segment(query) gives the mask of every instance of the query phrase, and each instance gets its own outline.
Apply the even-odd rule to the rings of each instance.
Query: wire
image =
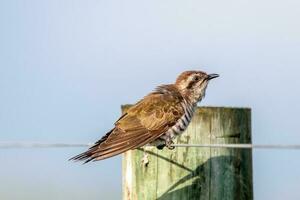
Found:
[[[223,148],[244,149],[295,149],[300,150],[300,145],[298,144],[293,145],[275,144],[173,144],[174,147],[179,147],[210,148]],[[51,143],[29,142],[0,142],[0,149],[13,148],[63,148],[84,147],[89,147],[93,145],[93,143]]]
[[[88,147],[92,145],[92,143],[87,144],[79,143],[48,143],[30,142],[0,142],[0,148],[60,148],[77,147]]]
[[[300,145],[292,145],[274,144],[175,144],[172,146],[177,147],[200,147],[219,148],[230,148],[247,149],[299,149],[300,151]]]

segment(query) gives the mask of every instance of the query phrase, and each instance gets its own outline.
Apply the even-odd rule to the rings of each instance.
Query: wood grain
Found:
[[[252,178],[252,152],[248,149],[237,149],[215,148],[178,147],[173,150],[158,150],[154,147],[144,147],[140,149],[126,152],[123,156],[123,200],[192,200],[196,199],[213,200],[244,200],[253,199]],[[175,143],[182,144],[228,144],[251,143],[251,110],[246,108],[203,107],[196,109],[195,114],[191,123],[186,131],[181,136],[176,139]],[[145,152],[150,162],[146,165],[141,162]],[[129,105],[121,107],[123,112],[127,110]]]

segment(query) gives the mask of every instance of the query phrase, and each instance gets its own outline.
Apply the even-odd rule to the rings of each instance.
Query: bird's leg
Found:
[[[167,137],[165,141],[165,146],[170,150],[176,149],[174,148],[176,147],[172,146],[174,143],[171,138],[172,137]]]

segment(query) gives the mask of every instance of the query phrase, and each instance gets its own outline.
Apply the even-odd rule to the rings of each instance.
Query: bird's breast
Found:
[[[184,113],[181,118],[179,118],[175,125],[174,125],[171,127],[169,129],[165,134],[161,136],[161,139],[166,139],[166,137],[168,137],[172,139],[181,134],[185,131],[191,121],[191,120],[193,116],[194,110],[194,106],[190,105],[188,102],[184,101],[182,103],[183,110],[184,108]]]

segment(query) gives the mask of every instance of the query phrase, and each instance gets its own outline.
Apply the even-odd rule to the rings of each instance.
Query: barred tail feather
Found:
[[[88,151],[82,153],[70,159],[70,160],[81,161],[85,163],[92,161],[102,160],[111,157],[125,152],[129,150],[138,148],[152,141],[161,136],[162,132],[154,131],[150,132],[149,130],[143,128],[133,129],[127,132],[125,132],[117,127],[108,133],[91,147],[90,147]]]
[[[101,144],[105,141],[106,141],[109,136],[114,130],[113,128],[111,131],[110,131],[99,140],[85,152],[84,152],[69,159],[70,162],[71,160],[78,161],[86,161],[83,163],[86,163],[92,160],[91,157],[93,156],[94,152],[94,151],[98,149],[100,145]]]

